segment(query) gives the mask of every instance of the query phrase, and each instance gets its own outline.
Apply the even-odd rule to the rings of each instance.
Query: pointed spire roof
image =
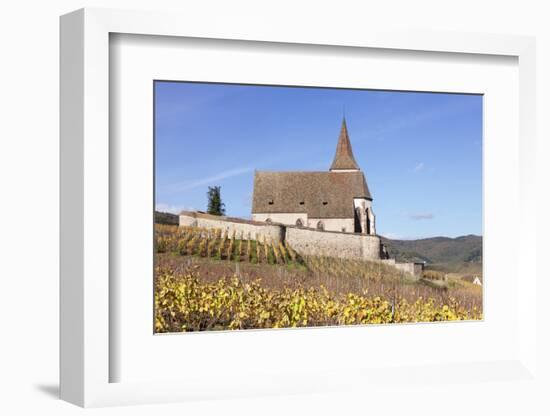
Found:
[[[347,129],[346,121],[344,116],[335,155],[333,162],[330,168],[330,171],[337,170],[360,170],[360,169],[353,155],[352,149]]]

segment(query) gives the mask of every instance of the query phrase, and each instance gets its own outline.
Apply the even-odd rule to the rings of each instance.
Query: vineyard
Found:
[[[285,244],[269,241],[264,237],[262,241],[255,236],[240,234],[240,235],[225,233],[220,229],[207,229],[195,227],[181,227],[156,224],[156,253],[176,252],[181,255],[196,256],[240,262],[245,261],[253,263],[284,264],[303,264],[302,260],[292,248]]]
[[[363,324],[372,324],[482,319],[481,289],[473,285],[458,281],[443,289],[412,280],[394,268],[375,262],[344,260],[326,257],[302,257],[289,246],[248,235],[227,234],[219,230],[156,225],[155,310],[155,332],[168,332]]]

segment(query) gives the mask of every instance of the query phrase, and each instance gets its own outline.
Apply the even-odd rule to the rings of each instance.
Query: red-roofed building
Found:
[[[255,171],[252,213],[253,220],[258,221],[272,222],[324,230],[375,235],[375,216],[372,209],[372,197],[364,175],[354,157],[345,119],[342,124],[335,155],[329,171],[319,172],[298,171],[294,172]]]

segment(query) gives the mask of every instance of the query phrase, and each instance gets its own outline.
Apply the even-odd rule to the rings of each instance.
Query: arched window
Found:
[[[318,221],[317,226],[316,226],[318,230],[324,230],[324,223],[322,221]]]
[[[300,218],[296,220],[296,226],[299,227],[303,227],[303,223],[301,219]]]

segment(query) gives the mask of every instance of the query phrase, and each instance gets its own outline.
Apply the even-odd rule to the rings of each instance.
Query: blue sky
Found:
[[[249,218],[251,214],[251,202],[254,170],[328,170],[333,158],[344,110],[355,157],[366,177],[372,195],[378,233],[393,238],[415,238],[480,234],[482,229],[482,96],[474,95],[331,89],[169,82],[156,82],[155,87],[155,165],[156,209],[171,212],[187,209],[206,210],[208,186],[219,185],[228,215]]]

